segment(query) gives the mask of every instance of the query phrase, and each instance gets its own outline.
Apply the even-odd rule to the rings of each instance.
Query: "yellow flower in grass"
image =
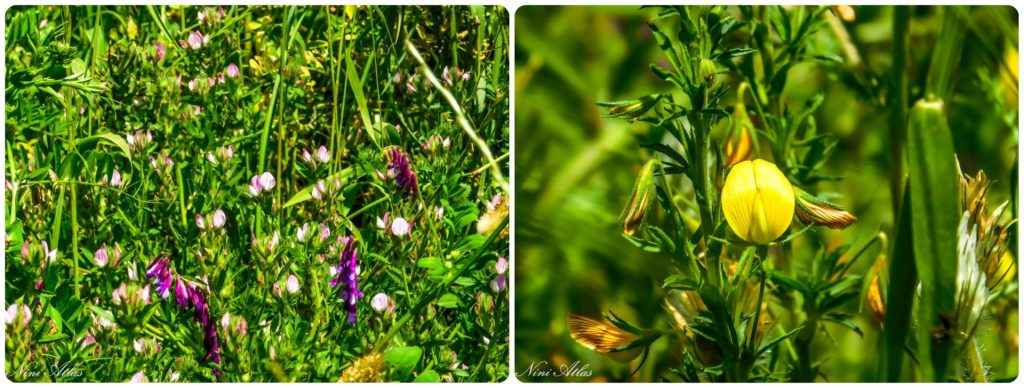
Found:
[[[792,221],[795,209],[795,198],[793,186],[775,164],[759,159],[751,161],[744,161],[737,164],[731,169],[726,179],[721,198],[722,207],[727,222],[736,235],[748,242],[764,245],[769,243],[783,234],[788,228]]]

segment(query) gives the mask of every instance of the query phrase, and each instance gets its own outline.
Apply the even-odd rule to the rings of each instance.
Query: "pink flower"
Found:
[[[122,185],[122,180],[120,172],[116,169],[111,173],[110,183],[112,187],[121,187]]]
[[[297,231],[297,240],[300,242],[305,242],[308,234],[308,223],[304,223]]]
[[[503,292],[507,287],[507,282],[506,278],[504,274],[499,274],[495,279],[491,281],[490,286],[493,292],[497,294]]]
[[[188,39],[188,44],[193,50],[201,48],[203,44],[206,39],[199,31],[194,31],[189,34]]]
[[[225,73],[226,71],[226,76],[229,78],[235,78],[239,76],[240,76],[240,70],[239,68],[236,64],[232,63],[227,66]]]
[[[212,224],[214,228],[222,228],[226,221],[226,215],[221,209],[217,209],[214,214]]]
[[[410,226],[405,219],[397,216],[391,224],[391,232],[393,236],[399,237],[403,237],[409,234],[410,230]]]
[[[302,154],[301,158],[304,162],[309,163],[313,163],[313,160],[311,155],[308,150],[304,148]]]
[[[99,267],[104,267],[108,264],[109,260],[106,247],[104,246],[95,252],[94,257],[94,263]]]
[[[495,269],[498,274],[504,274],[508,269],[508,261],[503,257],[499,257],[499,258],[495,265]]]
[[[252,177],[249,185],[248,186],[248,191],[251,196],[258,196],[262,193],[263,189],[259,179],[258,175]]]
[[[163,42],[159,41],[154,42],[155,55],[158,61],[164,59],[165,57],[166,51],[166,47]]]
[[[197,227],[202,230],[206,229],[206,225],[204,217],[200,214],[196,214],[195,219]]]
[[[320,233],[320,243],[324,243],[330,236],[330,228],[325,225],[321,223],[319,226],[321,232]]]
[[[133,375],[130,380],[129,382],[132,383],[140,383],[149,382],[144,373],[144,370],[140,370],[140,371]]]
[[[8,325],[17,324],[19,316],[21,319],[21,325],[26,326],[30,321],[32,316],[31,309],[25,305],[11,304],[6,311],[6,324]]]
[[[320,146],[317,152],[317,157],[321,163],[325,163],[329,161],[330,159],[330,154],[326,147],[324,146]]]

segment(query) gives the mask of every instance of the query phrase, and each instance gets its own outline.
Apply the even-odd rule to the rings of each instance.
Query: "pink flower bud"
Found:
[[[275,178],[273,176],[270,172],[265,172],[259,176],[259,182],[262,187],[264,191],[270,191],[275,186],[276,182]]]
[[[289,275],[286,282],[286,288],[289,293],[293,294],[299,291],[300,287],[299,281],[295,275]]]
[[[196,214],[195,219],[197,227],[202,230],[206,229],[206,225],[204,217],[200,214]]]
[[[330,159],[330,154],[326,147],[324,146],[320,146],[317,152],[317,157],[321,163],[325,163],[329,161]]]
[[[108,264],[109,260],[106,247],[104,246],[97,250],[94,255],[94,263],[99,267],[104,267]]]
[[[409,234],[410,230],[410,226],[405,219],[397,216],[391,224],[391,231],[393,236],[399,237],[403,237]]]

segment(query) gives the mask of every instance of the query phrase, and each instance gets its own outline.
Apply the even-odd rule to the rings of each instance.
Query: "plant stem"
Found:
[[[890,163],[890,190],[893,215],[899,214],[899,207],[902,197],[905,163],[904,157],[906,140],[908,99],[907,59],[909,55],[909,31],[911,11],[911,6],[895,6],[893,10],[893,52],[892,67],[890,71],[892,75],[890,88],[893,92],[888,103],[890,110],[890,145],[892,161]]]
[[[971,376],[972,382],[982,383],[987,382],[986,375],[986,369],[982,360],[981,352],[978,343],[975,339],[971,338],[965,348],[966,362],[969,374]]]

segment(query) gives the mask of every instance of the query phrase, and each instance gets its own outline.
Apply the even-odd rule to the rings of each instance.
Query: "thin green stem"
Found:
[[[908,97],[907,60],[909,56],[909,34],[911,10],[911,6],[895,6],[893,10],[893,52],[892,67],[890,71],[892,75],[890,88],[893,92],[888,104],[890,109],[890,147],[892,160],[890,164],[890,189],[893,215],[898,214],[900,202],[902,198],[905,164],[905,155],[907,123]]]

